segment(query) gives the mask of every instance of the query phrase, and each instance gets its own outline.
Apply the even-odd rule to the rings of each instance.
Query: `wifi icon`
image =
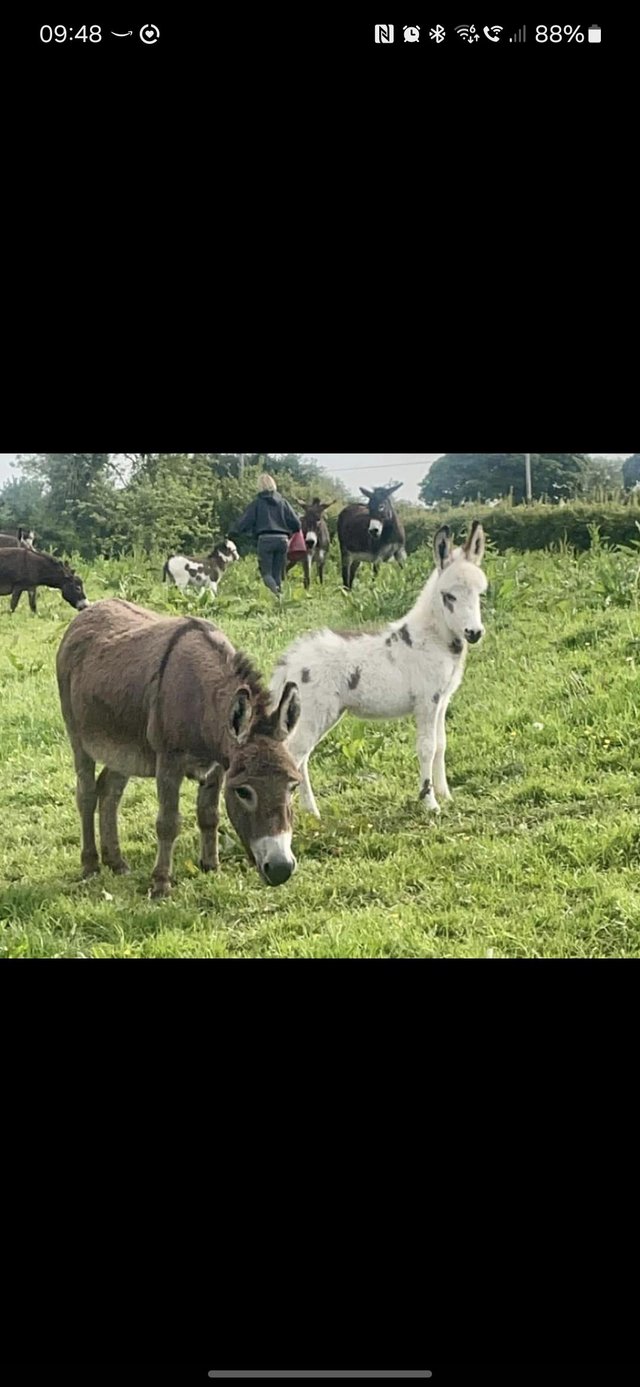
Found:
[[[474,25],[460,25],[455,26],[455,30],[463,40],[472,43],[479,40],[479,36]]]

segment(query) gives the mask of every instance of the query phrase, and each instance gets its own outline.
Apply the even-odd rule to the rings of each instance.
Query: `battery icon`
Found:
[[[588,43],[601,43],[601,27],[597,25],[590,25],[588,31]]]

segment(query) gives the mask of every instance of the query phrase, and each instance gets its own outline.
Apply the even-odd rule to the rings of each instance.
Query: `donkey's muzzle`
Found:
[[[469,644],[475,644],[480,640],[483,634],[482,628],[478,629],[472,630],[465,630],[465,638]]]
[[[294,856],[288,859],[267,859],[262,865],[261,869],[264,880],[271,886],[278,886],[283,884],[292,876],[298,864]]]

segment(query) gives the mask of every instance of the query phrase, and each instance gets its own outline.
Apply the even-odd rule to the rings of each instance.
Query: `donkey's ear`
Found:
[[[373,494],[373,492],[365,487],[359,486],[361,491],[366,497],[371,498]]]
[[[481,565],[485,550],[485,536],[482,525],[479,521],[474,521],[471,528],[469,535],[465,543],[463,551],[465,559],[472,562],[477,565]]]
[[[391,495],[403,486],[403,482],[398,482],[392,486],[385,488],[387,495]]]
[[[18,538],[20,542],[24,537],[25,533],[24,529],[21,526],[18,530]]]
[[[286,683],[278,705],[272,716],[275,737],[280,740],[285,740],[293,733],[301,714],[301,703],[298,688],[295,682],[290,681]]]
[[[247,739],[253,712],[250,689],[246,686],[242,686],[237,689],[232,702],[229,718],[229,729],[231,734],[241,746]]]
[[[437,532],[434,538],[434,554],[436,563],[441,570],[445,568],[451,560],[453,547],[453,542],[449,526],[444,525]]]

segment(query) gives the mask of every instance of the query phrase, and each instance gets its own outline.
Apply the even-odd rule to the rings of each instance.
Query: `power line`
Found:
[[[353,467],[347,468],[339,467],[335,470],[340,473],[362,470],[368,471],[373,470],[384,470],[388,471],[393,470],[393,465],[380,464],[370,465],[365,464],[354,468]],[[401,463],[396,466],[402,468],[414,466],[425,467],[430,465],[428,461],[421,461],[423,462]],[[323,470],[330,470],[327,465]]]

